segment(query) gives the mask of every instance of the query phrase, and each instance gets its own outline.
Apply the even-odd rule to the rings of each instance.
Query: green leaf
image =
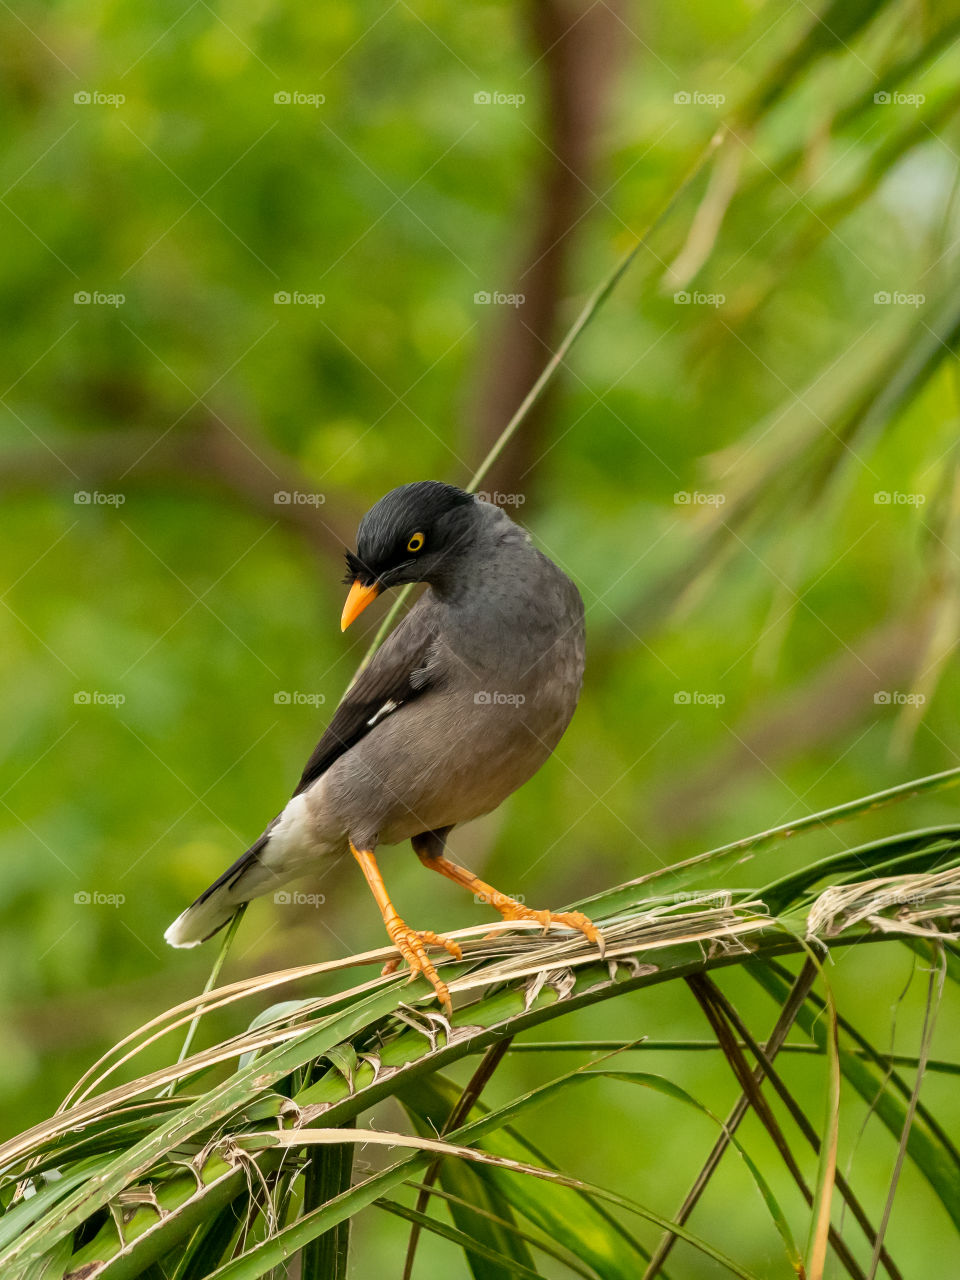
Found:
[[[463,1170],[487,1188],[486,1194],[509,1206],[543,1231],[546,1236],[573,1252],[597,1274],[607,1280],[624,1280],[635,1275],[647,1256],[636,1243],[612,1230],[607,1214],[589,1195],[572,1188],[531,1179],[519,1182],[493,1168],[465,1166]],[[434,1133],[458,1096],[456,1086],[437,1073],[402,1088],[398,1096],[409,1111],[420,1132],[426,1135]],[[530,1151],[523,1141],[505,1129],[485,1137],[484,1148],[505,1159],[521,1162],[529,1159]],[[444,1186],[448,1185],[445,1174],[462,1166],[457,1162],[445,1161],[441,1167]],[[464,1230],[472,1230],[471,1222],[457,1220]],[[484,1113],[480,1106],[470,1114]]]
[[[529,1280],[542,1280],[541,1273],[533,1267],[489,1245],[475,1235],[449,1226],[435,1218],[388,1199],[382,1199],[373,1202],[377,1206],[460,1246],[466,1256],[472,1259],[471,1268],[476,1280],[497,1280],[504,1276],[519,1276]]]
[[[196,1230],[173,1275],[173,1280],[204,1280],[230,1253],[244,1226],[247,1208],[245,1198],[241,1194],[210,1218],[205,1219]]]
[[[316,1002],[309,999],[299,999],[280,1002],[273,1004],[253,1018],[247,1026],[247,1031],[254,1031],[267,1026],[278,1020],[296,1013]],[[238,1060],[238,1066],[242,1069],[250,1065],[262,1050],[251,1050],[241,1055]]]
[[[350,1188],[354,1150],[351,1144],[313,1149],[308,1151],[303,1200],[303,1213],[308,1214]],[[349,1220],[344,1220],[329,1231],[313,1240],[303,1249],[301,1257],[301,1280],[346,1280],[349,1243]]]
[[[934,1190],[954,1224],[960,1229],[960,1171],[949,1150],[918,1108],[917,1115],[910,1129],[906,1152]],[[839,1065],[843,1076],[871,1106],[888,1131],[899,1140],[907,1120],[907,1105],[897,1094],[887,1073],[841,1046],[839,1050]],[[797,1014],[797,1025],[826,1052],[829,1033],[816,1002],[808,998]],[[778,1003],[782,1003],[789,989],[787,983],[767,965],[751,963],[745,969]]]
[[[473,1219],[485,1219],[497,1225],[508,1239],[524,1242],[558,1261],[575,1274],[592,1280],[596,1273],[568,1251],[561,1248],[541,1234],[521,1228],[514,1220],[500,1217],[492,1212],[458,1196],[441,1186],[412,1181],[410,1187],[428,1198],[436,1198],[452,1206],[457,1205],[472,1212]]]
[[[354,1141],[401,1147],[424,1148],[424,1152],[408,1158],[366,1181],[252,1249],[217,1271],[211,1280],[254,1280],[318,1234],[376,1199],[384,1190],[405,1180],[411,1169],[423,1166],[434,1154],[508,1167],[502,1159],[475,1148],[462,1146],[456,1140],[460,1138],[477,1139],[487,1129],[498,1126],[523,1109],[522,1103],[515,1103],[450,1135],[451,1141],[431,1140],[375,1130],[358,1130],[352,1137]],[[617,1193],[531,1165],[509,1162],[509,1167],[519,1177],[537,1177],[563,1185],[580,1187],[675,1234],[743,1280],[757,1280],[743,1266],[678,1224]],[[303,1129],[295,1132],[266,1135],[244,1142],[251,1151],[275,1146],[292,1147],[343,1140],[338,1131]]]
[[[32,1260],[102,1207],[134,1179],[151,1168],[155,1161],[204,1129],[224,1119],[297,1067],[321,1054],[362,1027],[376,1014],[389,1012],[399,1001],[399,990],[392,985],[363,998],[346,1011],[323,1020],[321,1027],[269,1052],[160,1125],[152,1134],[112,1161],[97,1180],[78,1187],[44,1219],[42,1226],[29,1227],[0,1257],[0,1269],[20,1260]]]

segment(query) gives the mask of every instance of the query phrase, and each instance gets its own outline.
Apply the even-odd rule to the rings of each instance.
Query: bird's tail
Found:
[[[193,947],[207,940],[227,924],[239,906],[283,881],[276,871],[265,865],[260,858],[270,838],[270,828],[190,906],[169,926],[164,935],[166,942],[177,948]]]

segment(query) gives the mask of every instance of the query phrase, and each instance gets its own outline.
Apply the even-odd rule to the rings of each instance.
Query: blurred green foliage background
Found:
[[[284,801],[386,605],[340,637],[341,556],[363,511],[389,487],[423,477],[465,482],[595,284],[672,197],[722,122],[725,141],[669,211],[488,484],[580,585],[587,604],[589,667],[581,707],[553,762],[498,814],[453,836],[458,858],[536,905],[557,905],[698,851],[909,777],[956,765],[958,481],[956,375],[960,5],[838,1],[821,15],[795,3],[483,3],[113,3],[7,8],[2,23],[2,487],[6,512],[0,619],[4,828],[0,861],[3,1131],[46,1116],[90,1060],[141,1021],[202,986],[212,956],[165,949],[162,928],[255,837]],[[565,1115],[542,1116],[543,1141],[563,1163],[672,1211],[713,1138],[706,1122],[602,1085],[570,1134]],[[323,905],[253,904],[230,962],[236,976],[381,945],[381,921],[353,867],[333,865],[302,886]],[[838,991],[875,1037],[914,1051],[923,1001],[903,958],[848,955],[835,968]],[[398,848],[382,858],[388,883],[413,923],[440,929],[475,922],[480,909]],[[586,1013],[577,1035],[704,1035],[697,1007],[650,993],[624,1002],[617,1029]],[[697,1229],[748,1259],[754,1191],[734,1173],[698,1210]],[[946,1275],[920,1184],[907,1168],[889,1239],[909,1244],[919,1275]],[[895,1153],[882,1133],[846,1124],[841,1158],[854,1161],[866,1199],[881,1203]],[[953,816],[949,794],[823,836],[822,848]],[[684,1085],[723,1110],[735,1088],[717,1054],[683,1059]],[[392,1258],[405,1227],[379,1218],[353,1245],[372,1269]],[[823,1066],[802,1058],[784,1065],[801,1096],[819,1097]],[[960,1108],[942,1079],[929,1079],[930,1103],[955,1135]],[[423,1274],[447,1274],[444,1244],[424,1242]],[[756,1226],[754,1266],[778,1252],[769,1224]],[[948,1057],[957,1033],[944,1018],[934,1052]],[[536,1054],[502,1069],[537,1077]],[[773,1014],[743,988],[762,1029]]]

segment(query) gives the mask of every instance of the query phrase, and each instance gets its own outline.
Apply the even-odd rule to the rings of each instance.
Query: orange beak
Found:
[[[345,631],[348,627],[359,615],[379,594],[379,587],[375,584],[368,586],[362,584],[359,580],[355,580],[351,586],[343,610],[341,618],[341,631]]]

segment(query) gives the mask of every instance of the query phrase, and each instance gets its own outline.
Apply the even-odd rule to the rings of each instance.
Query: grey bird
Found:
[[[459,945],[430,931],[407,927],[392,905],[375,859],[376,848],[409,840],[423,864],[465,887],[510,920],[534,920],[579,930],[600,945],[600,935],[585,914],[535,910],[496,890],[443,855],[450,828],[493,811],[549,758],[567,727],[579,699],[585,658],[583,602],[575,585],[501,508],[445,483],[424,481],[395,488],[375,504],[360,522],[356,554],[346,552],[350,588],[340,624],[343,630],[384,590],[407,583],[427,583],[425,591],[349,688],[306,766],[290,802],[245,854],[218,878],[167,930],[164,938],[177,948],[198,945],[223,927],[241,905],[350,850],[359,864],[381,911],[390,938],[414,976],[422,972],[448,1010],[449,995],[425,949],[437,945],[460,959]]]

